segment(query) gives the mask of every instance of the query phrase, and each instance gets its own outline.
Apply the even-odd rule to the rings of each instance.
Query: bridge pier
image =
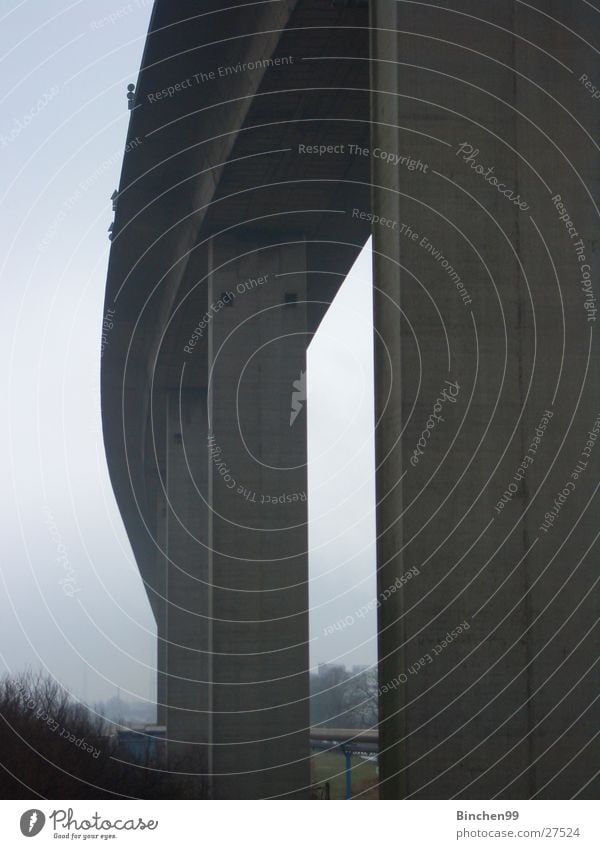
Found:
[[[232,238],[214,238],[210,252],[209,305],[228,298],[228,304],[215,314],[208,327],[208,399],[209,444],[208,495],[210,533],[209,560],[212,744],[213,780],[218,798],[267,798],[286,793],[287,797],[307,798],[310,784],[308,672],[308,562],[306,448],[306,402],[305,383],[307,335],[306,312],[306,251],[302,237],[279,242],[247,231]]]
[[[589,263],[596,260],[593,147],[566,108],[598,129],[598,113],[587,109],[569,69],[579,67],[581,43],[550,18],[516,3],[449,3],[432,13],[427,5],[372,2],[372,210],[398,222],[397,229],[374,228],[378,535],[378,577],[380,593],[415,565],[421,574],[382,604],[379,612],[381,793],[383,798],[568,798],[594,776],[592,703],[599,678],[590,667],[591,632],[597,607],[590,594],[598,553],[596,512],[591,508],[600,454],[576,472],[598,412],[599,383],[597,343],[580,288],[581,266],[552,198],[560,193],[579,231]],[[580,34],[590,25],[590,9],[553,3],[543,7]],[[553,528],[543,525],[558,496],[565,504]],[[405,156],[395,164],[382,154]]]
[[[582,34],[596,25],[593,7],[548,0],[543,12],[513,0],[429,4],[384,0],[362,3],[203,4],[156,2],[131,118],[128,146],[117,200],[106,297],[115,324],[102,354],[103,425],[111,479],[158,626],[159,716],[167,725],[171,766],[193,750],[219,798],[303,797],[309,792],[308,631],[305,408],[302,385],[306,345],[373,227],[374,251],[378,548],[379,626],[381,792],[384,798],[518,798],[592,793],[592,700],[599,679],[589,666],[596,539],[593,500],[600,456],[596,443],[598,377],[592,268],[597,268],[595,149],[599,114],[578,73],[596,73]]]

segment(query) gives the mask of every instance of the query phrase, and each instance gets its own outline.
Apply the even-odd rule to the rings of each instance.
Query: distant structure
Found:
[[[347,272],[371,233],[374,244],[380,728],[380,794],[382,798],[508,798],[593,796],[595,764],[593,707],[599,676],[589,663],[598,598],[593,592],[597,556],[598,354],[595,332],[598,109],[579,76],[595,77],[594,57],[585,39],[597,26],[592,7],[550,1],[542,11],[508,0],[485,6],[470,0],[451,0],[436,5],[375,0],[370,3],[291,2],[231,3],[156,0],[137,84],[113,229],[106,298],[114,326],[103,340],[102,400],[105,443],[112,483],[158,626],[158,723],[165,728],[168,765],[188,750],[200,755],[214,798],[308,798],[310,793],[306,412],[298,377],[306,371],[306,348]]]

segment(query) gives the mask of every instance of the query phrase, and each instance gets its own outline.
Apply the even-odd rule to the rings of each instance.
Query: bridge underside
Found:
[[[575,49],[553,25],[504,0],[489,10],[493,26],[478,18],[480,3],[439,3],[435,16],[421,4],[277,2],[252,5],[158,1],[155,7],[137,88],[116,211],[106,298],[114,322],[102,364],[103,422],[111,479],[158,626],[159,722],[167,727],[169,767],[189,769],[190,756],[217,798],[308,797],[310,783],[306,463],[306,414],[302,386],[307,344],[371,230],[368,213],[384,216],[393,226],[374,225],[378,527],[379,621],[381,720],[379,735],[382,797],[568,796],[592,776],[590,715],[567,733],[567,718],[590,704],[594,683],[577,651],[594,611],[588,591],[594,524],[583,509],[593,474],[578,488],[579,541],[565,553],[536,529],[569,469],[581,437],[594,421],[599,373],[587,365],[592,340],[580,302],[562,299],[547,280],[573,274],[570,244],[549,256],[535,227],[562,238],[544,181],[566,198],[592,253],[590,196],[572,178],[557,145],[591,185],[594,160],[556,102],[539,100],[539,85],[549,83],[566,103],[572,84],[551,54],[573,65]],[[548,409],[558,426],[545,435],[546,460],[532,467],[526,486],[501,516],[494,508]],[[531,203],[536,223],[494,188],[456,151],[463,142]],[[413,451],[444,388],[444,419],[415,464]],[[557,338],[567,339],[571,379],[556,383],[562,360]],[[569,655],[569,673],[548,686],[552,671]],[[451,650],[435,652],[446,635],[461,626]],[[570,27],[587,27],[587,12],[571,12]],[[555,554],[556,577],[536,583]],[[402,575],[416,565],[420,577],[403,585]],[[565,628],[553,643],[557,618]],[[400,579],[403,591],[385,595]],[[568,577],[572,594],[559,594]]]

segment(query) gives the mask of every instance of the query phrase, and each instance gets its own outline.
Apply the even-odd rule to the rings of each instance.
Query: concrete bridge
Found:
[[[591,7],[548,0],[541,13],[524,3],[502,0],[485,9],[471,0],[443,0],[439,3],[275,0],[250,4],[156,0],[135,93],[113,229],[106,298],[112,325],[103,344],[102,397],[105,443],[113,486],[158,626],[158,723],[166,725],[169,767],[178,770],[184,756],[210,777],[214,798],[306,798],[310,787],[305,363],[306,347],[356,256],[372,233],[374,242],[377,458],[380,699],[381,798],[563,797],[594,792],[593,700],[599,679],[590,662],[597,605],[592,590],[597,548],[595,489],[600,449],[583,454],[599,414],[594,302],[583,267],[597,270],[597,106],[577,77],[596,68],[587,36],[598,26]],[[583,242],[579,256],[558,203]],[[404,585],[401,577],[415,565],[420,575]],[[400,579],[402,592],[386,592]]]

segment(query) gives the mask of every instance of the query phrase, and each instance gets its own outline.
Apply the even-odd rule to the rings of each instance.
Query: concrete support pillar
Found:
[[[168,765],[171,770],[194,768],[205,775],[209,766],[210,722],[210,585],[208,571],[208,511],[206,501],[208,473],[207,450],[207,402],[205,389],[185,390],[174,388],[165,397],[167,425],[165,431],[166,470],[165,597],[164,616],[158,625],[159,647],[164,663],[159,680],[167,728]]]
[[[599,382],[596,325],[598,107],[579,79],[582,72],[593,76],[594,56],[584,39],[596,13],[582,4],[544,3],[544,12],[508,1],[487,5],[461,0],[430,6],[378,0],[372,1],[372,211],[398,222],[392,230],[374,225],[378,535],[378,589],[399,588],[379,609],[382,798],[563,798],[594,793],[595,752],[593,706],[599,676],[593,668],[593,626],[599,610],[593,588],[598,555],[596,490],[600,460]]]
[[[212,590],[209,639],[212,662],[212,764],[214,795],[219,798],[307,797],[310,780],[308,678],[308,557],[307,553],[305,353],[306,345],[306,255],[302,237],[283,245],[256,232],[213,240],[208,300],[209,439],[207,444],[210,515],[209,571]]]

